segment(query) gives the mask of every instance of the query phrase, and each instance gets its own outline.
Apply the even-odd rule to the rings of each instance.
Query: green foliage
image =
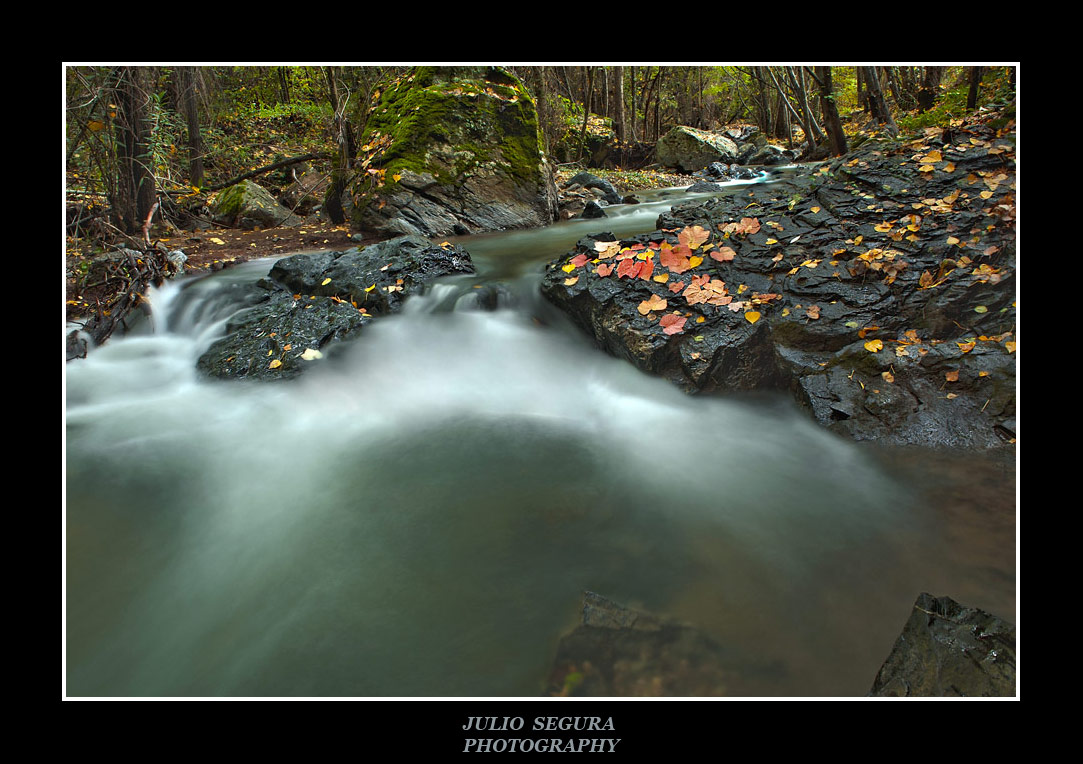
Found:
[[[901,130],[908,132],[931,127],[949,127],[952,121],[961,118],[967,114],[966,104],[969,90],[969,82],[965,76],[957,76],[951,86],[943,88],[932,109],[922,113],[914,112],[898,117],[896,121]],[[984,74],[979,93],[978,108],[993,106],[998,107],[1008,104],[1014,97],[1010,81],[1010,67],[990,67]]]

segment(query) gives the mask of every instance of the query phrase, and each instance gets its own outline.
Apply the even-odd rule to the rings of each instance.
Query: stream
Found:
[[[836,438],[782,396],[692,397],[601,352],[542,301],[537,288],[543,266],[590,232],[648,232],[664,206],[690,195],[673,190],[643,196],[644,204],[610,208],[611,218],[457,239],[473,257],[478,275],[444,280],[294,381],[276,384],[206,381],[194,366],[234,310],[228,285],[265,276],[273,260],[253,261],[205,278],[176,279],[151,295],[153,319],[66,366],[65,694],[75,697],[536,697],[543,693],[559,638],[577,625],[583,591],[695,626],[748,665],[727,684],[729,694],[746,697],[864,696],[921,592],[944,595],[1016,622],[1016,471],[1013,457],[881,449]],[[489,313],[470,309],[476,285],[507,284],[507,305]]]

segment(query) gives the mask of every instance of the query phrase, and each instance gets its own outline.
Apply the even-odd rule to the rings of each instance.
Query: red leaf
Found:
[[[686,316],[681,316],[675,313],[670,313],[661,317],[659,322],[662,327],[664,334],[671,335],[683,332],[686,320]]]

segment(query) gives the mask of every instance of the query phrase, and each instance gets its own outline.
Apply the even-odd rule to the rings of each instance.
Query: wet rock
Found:
[[[226,379],[249,378],[268,380],[292,378],[323,357],[330,345],[359,336],[365,325],[380,316],[399,311],[407,297],[423,293],[435,278],[475,272],[469,254],[457,246],[440,247],[421,237],[402,236],[361,249],[296,255],[277,261],[266,278],[260,281],[248,301],[255,306],[238,314],[227,324],[225,336],[214,343],[200,358],[196,367],[207,376]]]
[[[596,200],[591,200],[585,205],[583,210],[580,214],[580,218],[606,218],[607,216],[602,206]]]
[[[622,203],[622,199],[619,193],[613,185],[608,181],[588,172],[581,172],[572,177],[565,186],[569,189],[578,186],[589,189],[598,189],[603,195],[603,197],[608,204],[618,204]]]
[[[721,191],[721,186],[715,183],[706,181],[698,181],[685,189],[690,193],[713,193]]]
[[[869,692],[869,696],[922,697],[1012,697],[1016,695],[1016,639],[1014,626],[995,616],[978,609],[966,607],[948,598],[922,593],[918,598],[908,619],[890,654],[878,673]]]
[[[930,145],[872,142],[833,163],[786,174],[774,183],[747,186],[709,200],[680,203],[658,218],[656,232],[623,239],[600,233],[579,242],[574,251],[547,267],[541,292],[608,351],[693,393],[769,389],[789,391],[822,425],[854,439],[929,446],[998,448],[1015,438],[1015,276],[1014,169],[1010,142],[980,131],[960,134],[956,143]]]

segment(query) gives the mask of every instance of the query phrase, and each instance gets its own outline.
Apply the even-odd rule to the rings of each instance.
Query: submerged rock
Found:
[[[925,696],[1012,697],[1016,695],[1016,645],[1015,628],[1000,618],[975,608],[968,608],[948,598],[922,593],[915,603],[912,612],[890,654],[878,673],[869,696]]]
[[[223,378],[287,379],[296,376],[322,357],[330,345],[359,336],[365,325],[380,316],[399,311],[407,297],[422,293],[435,278],[475,272],[469,254],[456,245],[438,246],[420,237],[403,236],[360,249],[295,255],[278,261],[246,298],[253,306],[234,317],[226,326],[226,335],[214,343],[199,359],[196,367],[209,377]]]
[[[571,254],[547,266],[541,292],[606,350],[693,393],[771,389],[789,391],[823,425],[855,439],[910,445],[992,448],[1013,440],[1015,423],[1015,274],[1014,167],[1010,142],[984,133],[960,134],[956,143],[865,144],[861,150],[813,171],[770,184],[747,186],[708,201],[680,203],[658,218],[656,232],[622,239],[605,232],[581,240]]]
[[[546,695],[555,696],[600,697],[706,697],[726,695],[727,676],[738,670],[716,642],[689,626],[669,621],[622,606],[593,592],[584,593],[581,625],[561,639],[549,678]]]

